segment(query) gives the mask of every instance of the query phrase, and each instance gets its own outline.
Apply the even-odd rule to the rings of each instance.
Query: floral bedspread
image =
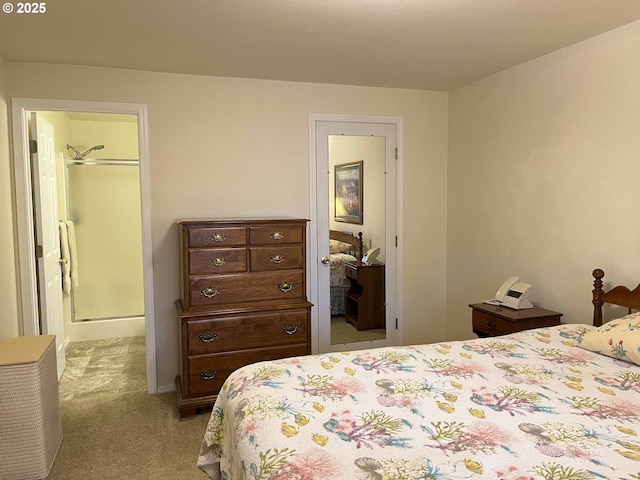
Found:
[[[640,367],[579,348],[574,341],[592,327],[585,325],[563,325],[499,337],[404,347],[395,347],[308,356],[253,364],[237,370],[226,380],[211,415],[197,464],[213,479],[297,479],[301,480],[356,479],[380,480],[453,479],[539,480],[640,479]]]
[[[351,255],[342,253],[336,254],[330,254],[330,286],[340,286],[346,283],[345,265],[345,261],[356,261],[355,257]]]

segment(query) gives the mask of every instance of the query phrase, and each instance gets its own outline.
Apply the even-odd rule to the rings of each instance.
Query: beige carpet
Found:
[[[61,410],[63,430],[63,441],[48,479],[81,480],[163,479],[172,480],[207,480],[207,476],[195,466],[208,418],[208,414],[201,414],[194,419],[180,422],[177,418],[177,407],[174,393],[151,395],[145,392],[130,392],[97,397],[61,401]]]
[[[378,340],[386,338],[386,333],[385,329],[374,329],[359,331],[352,325],[345,320],[344,316],[331,316],[331,344],[333,345],[347,343],[352,343],[366,341]]]

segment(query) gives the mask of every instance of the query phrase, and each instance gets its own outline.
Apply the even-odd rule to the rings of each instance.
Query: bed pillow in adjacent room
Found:
[[[330,239],[330,253],[332,254],[343,253],[348,253],[351,249],[352,246],[350,244],[336,240]]]
[[[585,334],[579,342],[579,346],[585,349],[608,356],[640,365],[640,311],[632,314],[613,320]]]

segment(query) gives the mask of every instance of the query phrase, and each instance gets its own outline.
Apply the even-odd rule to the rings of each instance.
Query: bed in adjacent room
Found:
[[[240,368],[227,379],[214,406],[198,459],[198,466],[214,479],[381,479],[466,479],[539,480],[640,479],[640,312],[640,285],[633,291],[621,286],[604,293],[602,289],[602,270],[594,270],[594,325],[568,324],[525,331],[500,337],[314,355],[253,364]],[[629,313],[601,326],[603,302],[626,306]]]
[[[363,239],[361,231],[356,238],[352,233],[330,230],[330,302],[332,315],[345,315],[345,296],[350,284],[346,277],[345,268],[345,262],[350,261],[361,261],[363,252]]]

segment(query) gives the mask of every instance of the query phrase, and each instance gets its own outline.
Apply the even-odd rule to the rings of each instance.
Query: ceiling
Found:
[[[189,74],[448,91],[545,54],[640,19],[640,0],[171,0],[53,0],[45,3],[46,12],[36,14],[0,13],[0,56],[7,61],[82,65]]]

